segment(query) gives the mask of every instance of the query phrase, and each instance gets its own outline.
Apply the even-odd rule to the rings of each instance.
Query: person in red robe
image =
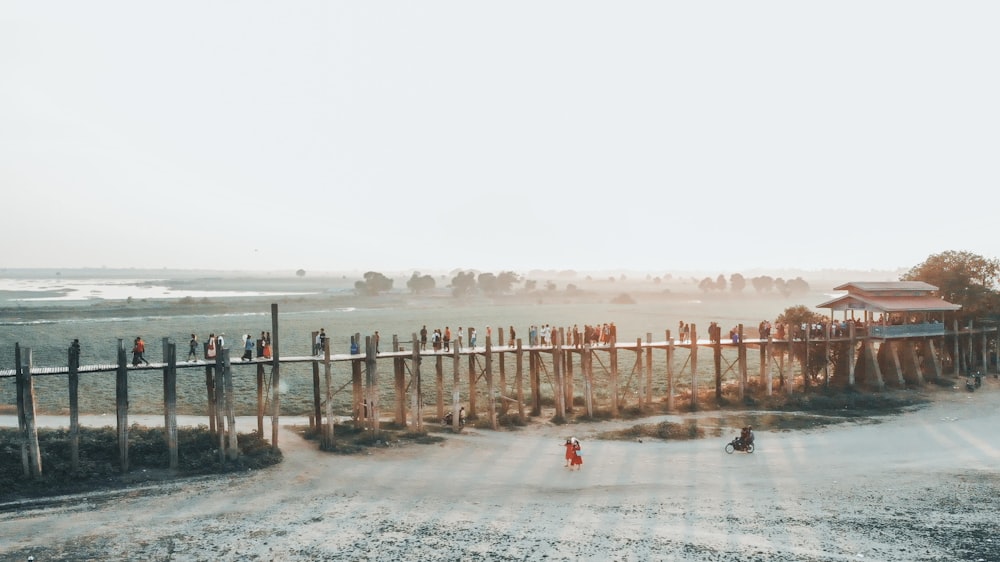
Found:
[[[575,447],[572,438],[568,438],[565,443],[565,467],[570,467],[573,460],[576,456]]]
[[[579,441],[575,438],[571,438],[572,452],[573,455],[570,464],[570,468],[573,469],[574,468],[578,470],[582,467],[583,461],[581,452],[581,447]]]

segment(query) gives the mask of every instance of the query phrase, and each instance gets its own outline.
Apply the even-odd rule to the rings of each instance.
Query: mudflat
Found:
[[[930,403],[893,416],[793,431],[757,431],[756,452],[725,454],[726,435],[681,442],[650,439],[622,441],[596,439],[601,433],[639,423],[701,415],[687,414],[639,420],[552,425],[544,415],[525,428],[501,432],[470,428],[435,445],[384,446],[364,455],[325,454],[287,427],[280,433],[284,460],[279,466],[257,472],[146,485],[129,491],[65,497],[43,503],[8,506],[0,513],[0,557],[5,560],[85,560],[662,560],[697,561],[1000,560],[1000,448],[994,435],[1000,421],[1000,382],[991,376],[979,390],[926,388]],[[585,463],[579,472],[564,469],[563,440],[572,434],[582,441]]]

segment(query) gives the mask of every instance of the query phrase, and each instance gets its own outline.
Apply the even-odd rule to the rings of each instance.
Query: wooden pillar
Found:
[[[37,430],[37,426],[35,414],[35,400],[31,370],[32,366],[32,353],[30,348],[21,349],[19,344],[15,344],[17,401],[19,426],[21,433],[22,464],[25,476],[29,476],[36,480],[42,478],[42,462]]]
[[[164,351],[166,358],[166,368],[164,372],[165,382],[165,424],[169,459],[169,469],[176,470],[179,466],[179,460],[176,389],[177,375],[177,361],[176,344],[164,338],[165,342]]]
[[[565,419],[566,406],[565,405],[565,391],[562,371],[561,358],[559,352],[559,333],[557,329],[550,332],[550,344],[552,347],[552,360],[554,384],[554,388],[555,420],[561,420]]]
[[[927,342],[928,348],[934,371],[934,375],[935,379],[942,377],[943,371],[941,360],[934,344],[933,339],[928,339]]]
[[[807,325],[803,335],[804,343],[804,353],[803,360],[800,365],[803,381],[804,392],[808,392],[810,390],[811,380],[811,374],[809,371],[811,348],[810,344],[811,340],[812,323],[810,321]]]
[[[506,415],[508,411],[508,401],[504,399],[507,388],[507,381],[505,367],[505,357],[506,353],[503,351],[506,347],[503,338],[504,329],[502,327],[498,329],[499,337],[499,347],[501,350],[498,355],[499,369],[499,383],[501,400],[500,403],[501,414]]]
[[[405,361],[402,357],[394,356],[393,359],[394,384],[395,394],[395,406],[394,411],[395,422],[400,428],[405,428],[407,424],[406,417],[406,391],[405,368]],[[397,354],[400,350],[398,335],[393,334],[392,339],[392,351]]]
[[[674,383],[673,360],[675,350],[674,343],[670,330],[665,331],[667,345],[666,350],[666,372],[667,394],[667,407],[668,411],[674,411],[674,398],[675,390]]]
[[[696,324],[690,323],[690,354],[691,376],[692,380],[691,385],[691,410],[697,412],[698,408],[697,361],[698,340],[697,335]]]
[[[489,420],[492,430],[498,430],[496,400],[496,395],[493,378],[492,367],[492,347],[491,336],[487,334],[485,342],[485,360],[488,397],[487,403],[489,408]]]
[[[953,373],[957,375],[961,375],[961,362],[960,339],[960,333],[957,319],[953,321],[954,341],[953,350],[954,352]]]
[[[712,342],[715,379],[715,395],[718,401],[722,399],[722,369],[721,360],[722,356],[721,351],[721,327],[717,324],[709,328],[709,335]]]
[[[458,346],[452,346],[453,380],[453,389],[452,428],[453,433],[461,430],[460,420],[461,416],[460,413],[461,409],[460,400],[460,358]]]
[[[210,434],[215,435],[217,431],[216,423],[215,400],[215,379],[214,364],[210,363],[205,352],[202,357],[206,357],[205,364],[205,379],[207,395],[207,413],[209,420],[209,430]],[[207,351],[207,342],[205,345]]]
[[[825,325],[825,335],[824,358],[824,381],[825,387],[829,388],[831,380],[830,366],[831,356],[831,350],[832,324],[828,321]]]
[[[331,339],[328,337],[324,339],[324,350],[323,348],[324,362],[325,402],[325,414],[326,422],[324,428],[322,443],[325,449],[329,450],[333,447],[335,427],[335,421],[333,415],[333,387],[330,343]]]
[[[235,423],[235,405],[234,388],[232,374],[230,349],[225,349],[224,366],[225,408],[227,419],[227,432],[228,436],[226,449],[227,459],[231,461],[237,459],[239,455],[238,435]]]
[[[558,336],[559,338],[559,345],[557,353],[560,353],[563,375],[564,385],[564,404],[566,413],[572,413],[574,409],[574,377],[572,359],[572,348],[567,348],[566,341],[566,336],[567,332],[564,328],[560,328]]]
[[[216,364],[215,375],[215,406],[218,443],[218,452],[220,464],[225,462],[226,454],[226,412],[225,407],[226,399],[225,372],[228,356],[227,352],[230,348],[217,345],[217,354],[215,360]]]
[[[609,349],[610,355],[611,379],[610,383],[611,387],[611,414],[613,418],[619,417],[618,372],[617,343],[614,337],[610,343]]]
[[[519,337],[516,341],[515,368],[515,374],[516,396],[518,407],[518,415],[519,423],[523,424],[525,421],[524,400],[523,377],[522,357],[523,353],[522,345],[522,341]]]
[[[379,394],[376,355],[376,344],[374,336],[366,336],[365,339],[365,392],[367,399],[369,422],[368,429],[377,436],[380,432]]]
[[[469,340],[468,371],[469,395],[468,399],[470,405],[467,417],[470,419],[476,419],[477,415],[476,390],[476,382],[477,378],[476,367],[476,358],[475,349],[471,344],[471,335]],[[458,353],[457,348],[453,352]],[[455,416],[459,415],[456,411]]]
[[[890,354],[897,378],[897,381],[901,387],[905,388],[906,384],[900,359],[897,347],[893,341],[887,340],[882,343],[883,346],[888,346],[887,352]]]
[[[164,429],[165,441],[167,438],[167,429],[169,426],[168,399],[169,390],[168,387],[169,378],[168,357],[168,350],[170,342],[169,338],[163,337],[161,340],[161,353],[162,359],[161,363],[164,365],[162,373],[163,395],[164,399],[163,403],[164,411]],[[176,386],[173,393],[176,395]]]
[[[355,410],[354,422],[355,428],[359,428],[363,426],[366,418],[365,411],[366,397],[364,393],[362,374],[362,361],[359,359],[352,359],[351,363],[352,373],[352,402]],[[351,340],[351,350],[352,355],[358,355],[360,350],[360,333],[355,333]]]
[[[79,419],[79,406],[78,397],[79,375],[79,364],[80,358],[78,345],[69,347],[69,359],[68,363],[69,371],[68,379],[69,393],[70,421],[70,432],[69,434],[70,442],[71,471],[75,474],[79,472],[79,432],[80,428]]]
[[[641,410],[641,408],[645,402],[645,398],[643,395],[645,392],[643,381],[645,371],[643,358],[642,339],[637,337],[636,342],[636,356],[635,371],[637,374],[637,395],[640,395],[637,401],[637,405]]]
[[[741,322],[738,326],[738,345],[737,343],[739,379],[738,390],[739,397],[742,401],[745,395],[747,384],[747,354],[746,345],[744,339],[744,326]]]
[[[280,416],[280,358],[278,308],[276,303],[271,303],[272,335],[272,383],[272,416],[271,425],[272,439],[271,444],[273,449],[278,449],[278,439]]]
[[[443,371],[443,359],[441,355],[437,354],[435,356],[435,368],[437,391],[436,395],[437,409],[437,419],[443,419],[445,414],[444,412]]]
[[[318,332],[312,332],[311,346],[313,359],[311,362],[313,399],[313,413],[312,417],[315,421],[315,426],[311,429],[315,430],[318,434],[322,435],[322,421],[323,417],[320,373],[318,356],[324,351],[321,349],[317,349],[315,343]],[[321,437],[321,446],[323,441]]]
[[[782,364],[781,375],[783,379],[782,383],[785,388],[786,394],[792,395],[794,391],[794,357],[793,348],[794,340],[792,328],[791,324],[786,324],[786,345],[788,362],[787,373],[787,377],[785,376],[786,370]]]
[[[116,405],[117,439],[119,451],[120,470],[124,473],[128,471],[128,403],[127,374],[127,361],[124,341],[119,338],[118,343],[118,353],[116,375]]]
[[[264,364],[259,362],[256,365],[256,379],[257,401],[257,432],[259,437],[263,438],[264,430],[263,422],[265,410],[264,383]]]
[[[758,385],[764,384],[765,379],[770,379],[769,378],[768,373],[768,347],[770,340],[770,336],[763,338],[763,334],[759,334],[760,347],[759,348],[759,364]],[[767,395],[770,395],[770,381],[768,380],[767,385]]]
[[[420,368],[422,360],[420,355],[419,346],[419,341],[416,333],[412,333],[412,338],[411,363],[412,367],[411,382],[411,393],[412,431],[422,431],[422,406],[421,383],[421,373]]]
[[[773,375],[771,367],[771,355],[773,347],[773,338],[769,335],[762,351],[762,369],[766,369],[764,373],[766,380],[766,396],[772,396],[773,392]]]
[[[593,393],[593,374],[592,370],[593,352],[590,343],[586,343],[582,348],[580,361],[584,379],[584,395],[587,412],[588,417],[593,418],[594,414]]]
[[[538,363],[538,351],[530,350],[528,354],[529,360],[529,381],[533,401],[531,413],[532,416],[539,416],[541,413],[540,378]]]
[[[854,322],[848,322],[848,383],[849,387],[854,387],[856,384],[856,326]]]
[[[875,385],[878,390],[883,390],[885,386],[881,371],[874,347],[874,343],[869,336],[865,336],[863,343],[863,352],[866,363],[867,370],[873,373],[876,381]]]
[[[645,401],[646,407],[651,407],[653,399],[653,358],[652,335],[651,333],[647,333],[646,340],[647,340],[646,355],[646,378]]]

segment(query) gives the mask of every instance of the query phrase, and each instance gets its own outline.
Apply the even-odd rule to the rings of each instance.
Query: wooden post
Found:
[[[315,430],[322,436],[323,417],[321,391],[321,386],[319,362],[316,358],[319,354],[324,353],[324,349],[316,349],[315,344],[316,338],[319,332],[312,332],[312,337],[310,349],[314,350],[312,354],[314,358],[311,362],[312,373],[313,399],[313,416],[315,420]],[[324,342],[329,341],[329,338],[325,338]],[[325,441],[321,438],[321,444]]]
[[[550,332],[550,343],[552,347],[552,361],[554,384],[554,390],[555,420],[561,420],[565,419],[565,393],[561,362],[561,358],[558,353],[559,345],[558,339],[559,333],[557,329]]]
[[[567,414],[573,412],[574,392],[574,382],[572,360],[572,351],[567,349],[566,340],[566,336],[569,331],[564,328],[558,328],[558,345],[555,352],[560,355],[560,363],[562,367],[564,410]]]
[[[443,419],[445,414],[444,411],[444,384],[443,380],[444,376],[443,363],[443,358],[440,354],[435,354],[435,363],[436,391],[437,419]]]
[[[665,335],[667,344],[666,353],[666,366],[667,388],[667,407],[668,411],[674,411],[674,397],[675,391],[674,384],[673,359],[675,350],[674,343],[670,330],[667,330]]]
[[[278,449],[279,445],[278,438],[280,423],[280,359],[279,336],[278,305],[272,302],[271,307],[272,333],[272,410],[271,429],[272,437],[271,444],[273,449]]]
[[[518,406],[518,413],[519,423],[523,424],[525,422],[524,401],[523,379],[522,356],[522,341],[519,337],[516,341],[516,356],[515,374],[516,394]]]
[[[374,336],[365,336],[366,345],[365,362],[365,393],[367,397],[368,413],[370,422],[368,427],[371,432],[377,436],[380,432],[379,394],[376,357],[376,344]]]
[[[165,424],[169,459],[169,469],[176,470],[179,466],[178,432],[177,419],[177,367],[176,344],[164,337],[164,355],[166,355],[166,368],[164,372],[165,400]]]
[[[506,415],[508,411],[508,402],[502,398],[507,390],[507,381],[505,369],[505,354],[503,350],[498,354],[499,366],[499,383],[501,399],[500,409],[502,414]],[[502,327],[498,329],[499,339],[499,346],[501,350],[505,349],[504,340],[504,330]]]
[[[746,391],[747,383],[747,354],[746,345],[744,339],[744,326],[741,322],[738,326],[738,343],[737,347],[738,355],[739,380],[738,391],[739,398],[743,400]]]
[[[491,336],[487,334],[485,342],[485,360],[488,397],[487,403],[489,408],[489,421],[492,429],[497,431],[498,427],[496,405],[496,390],[494,386],[492,367],[492,345]]]
[[[216,417],[215,406],[216,402],[215,395],[215,381],[214,364],[211,363],[207,355],[208,342],[204,343],[203,357],[205,357],[205,379],[207,395],[207,413],[209,420],[209,432],[214,436],[217,430],[216,423]]]
[[[692,377],[691,390],[691,411],[698,411],[697,368],[697,353],[698,343],[696,324],[690,323],[690,360]]]
[[[116,378],[116,402],[117,436],[119,452],[120,470],[124,473],[128,471],[128,409],[127,366],[126,350],[123,339],[119,338],[118,343]]]
[[[637,401],[637,405],[640,409],[644,403],[644,398],[642,395],[645,391],[643,384],[643,377],[644,373],[643,358],[642,342],[641,338],[636,338],[636,360],[635,371],[637,374],[637,386],[639,390],[637,393],[639,397]]]
[[[233,460],[237,459],[239,455],[238,434],[235,424],[235,405],[234,388],[232,375],[230,348],[225,350],[224,367],[225,407],[227,419],[228,438],[227,449],[227,459]]]
[[[811,382],[811,373],[809,372],[810,360],[812,323],[807,323],[803,336],[804,344],[804,351],[803,360],[800,365],[803,381],[803,388],[806,393],[810,390]]]
[[[541,413],[540,378],[538,363],[538,352],[533,350],[529,350],[529,382],[533,400],[531,414],[533,416],[539,416]]]
[[[461,430],[460,419],[461,418],[460,411],[460,359],[458,346],[452,346],[453,380],[453,389],[452,396],[453,400],[452,415],[452,431],[457,432]]]
[[[645,404],[648,408],[652,406],[653,396],[653,358],[652,335],[651,333],[647,333],[646,338],[647,342],[646,355],[646,379]]]
[[[259,362],[256,364],[256,379],[257,401],[257,432],[259,437],[262,438],[264,433],[263,422],[265,410],[264,385],[264,364]]]
[[[712,342],[715,377],[715,395],[718,401],[722,399],[722,392],[721,345],[721,326],[715,324],[709,327],[709,335]]]
[[[794,360],[793,345],[794,341],[792,328],[790,324],[786,324],[786,345],[788,361],[787,378],[782,380],[787,394],[790,395],[794,393]],[[783,377],[786,369],[782,368],[782,375]]]
[[[421,382],[421,373],[420,368],[422,360],[420,354],[419,345],[419,341],[416,333],[412,333],[412,348],[411,363],[412,367],[411,382],[411,389],[412,403],[411,408],[413,421],[412,426],[412,431],[422,431],[422,405]]]
[[[470,419],[475,419],[477,414],[476,393],[476,381],[477,377],[476,368],[476,357],[474,349],[471,345],[471,337],[470,335],[469,344],[470,351],[468,355],[468,364],[469,400],[470,405],[467,417]],[[453,349],[453,352],[457,353],[458,349]],[[452,348],[457,348],[453,344]],[[459,415],[456,411],[455,416]]]
[[[611,415],[616,419],[619,415],[619,400],[618,391],[619,387],[618,380],[618,370],[617,343],[615,339],[611,339],[609,349],[610,355],[611,379],[610,383],[611,387]]]
[[[824,383],[826,388],[830,388],[831,376],[830,368],[831,350],[832,323],[828,321],[825,325],[825,336],[824,359]]]
[[[581,353],[581,368],[584,378],[584,395],[587,412],[588,417],[593,418],[594,414],[593,393],[593,373],[592,369],[593,355],[593,351],[589,342],[583,346]]]
[[[35,400],[31,370],[32,366],[32,353],[30,348],[25,348],[22,355],[20,346],[16,343],[15,350],[18,404],[19,425],[22,430],[22,459],[25,477],[30,475],[33,479],[42,479],[42,462],[37,430],[35,411]]]
[[[354,425],[356,429],[365,426],[367,418],[366,412],[367,408],[367,398],[364,388],[362,374],[362,361],[357,359],[352,359],[351,363],[352,373],[352,399],[356,414],[354,417]],[[360,345],[360,334],[355,334],[353,341],[356,347]]]
[[[163,404],[164,410],[164,432],[165,440],[169,440],[167,433],[169,425],[168,400],[169,388],[168,390],[169,378],[169,368],[168,364],[169,349],[168,351],[170,340],[166,337],[161,338],[161,348],[162,362],[164,366],[162,374],[163,394],[164,400]],[[176,395],[176,386],[174,392]]]
[[[69,349],[69,374],[68,378],[69,392],[70,422],[70,445],[71,469],[74,474],[79,473],[79,404],[78,400],[79,370],[80,355],[79,354],[79,347],[75,345],[71,345]]]
[[[957,319],[953,320],[954,342],[953,346],[954,350],[953,373],[957,375],[961,375],[961,362],[960,339],[960,333]]]
[[[328,450],[332,447],[334,438],[335,424],[333,416],[333,399],[331,353],[330,346],[331,338],[328,337],[324,339],[324,366],[325,398],[326,402],[325,406],[326,422],[322,441],[324,448]]]
[[[856,327],[854,322],[848,322],[848,337],[849,341],[848,348],[848,383],[849,387],[854,387],[856,383],[856,338]]]
[[[222,346],[217,344],[217,352],[215,360],[215,406],[218,443],[218,452],[220,464],[224,464],[226,457],[226,439],[227,433],[226,422],[227,418],[225,406],[226,400],[225,370],[228,363],[227,359],[228,355],[226,352],[231,348]]]
[[[227,417],[227,413],[225,407],[227,390],[225,382],[226,376],[225,372],[229,363],[228,358],[229,347],[226,347],[217,345],[216,366],[216,387],[215,392],[216,402],[215,407],[216,415],[218,446],[217,450],[220,464],[224,464],[226,459],[226,451],[227,429],[226,425]]]
[[[766,369],[763,374],[766,378],[766,392],[767,396],[771,396],[773,393],[773,376],[770,363],[771,351],[773,348],[773,338],[769,335],[762,351],[762,369]]]
[[[769,359],[768,354],[768,347],[771,340],[769,334],[766,339],[762,337],[764,334],[759,334],[760,345],[759,352],[759,367],[758,384],[762,383],[769,378],[768,371],[768,363]],[[766,395],[770,395],[769,381]]]
[[[405,368],[405,361],[402,357],[394,356],[393,362],[395,397],[395,422],[400,428],[405,428],[407,424],[406,417],[406,391]],[[397,354],[400,350],[398,335],[393,334],[392,339],[392,351]]]

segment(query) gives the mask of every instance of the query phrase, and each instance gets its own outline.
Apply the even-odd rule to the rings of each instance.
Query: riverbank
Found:
[[[637,420],[557,425],[541,421],[513,432],[471,428],[434,446],[381,447],[361,456],[326,455],[287,427],[280,432],[284,462],[266,471],[166,484],[100,498],[69,498],[54,507],[0,514],[0,535],[11,538],[0,547],[4,559],[82,560],[96,558],[167,560],[460,560],[670,560],[693,561],[1000,560],[1000,533],[994,516],[1000,509],[1000,452],[991,433],[1000,421],[1000,381],[989,377],[979,391],[927,388],[930,403],[872,423],[845,423],[795,431],[757,430],[757,452],[727,455],[722,449],[729,435],[681,442],[648,439],[625,441],[596,439],[598,433],[636,425]],[[571,434],[583,441],[585,465],[579,472],[564,469],[562,441]]]

